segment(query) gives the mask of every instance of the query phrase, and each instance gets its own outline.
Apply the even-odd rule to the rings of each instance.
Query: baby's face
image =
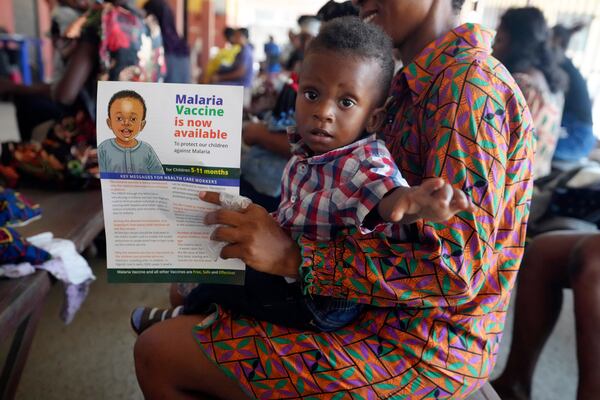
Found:
[[[113,132],[118,142],[125,145],[133,142],[137,136],[145,126],[145,121],[143,118],[143,105],[139,100],[132,98],[121,98],[113,102],[109,111],[109,117],[107,121],[108,126]]]
[[[376,61],[359,59],[332,52],[328,53],[320,51],[309,53],[303,62],[299,80],[299,87],[296,105],[296,116],[297,130],[306,145],[316,154],[321,154],[347,145],[357,140],[365,130],[367,124],[381,96],[379,67]]]

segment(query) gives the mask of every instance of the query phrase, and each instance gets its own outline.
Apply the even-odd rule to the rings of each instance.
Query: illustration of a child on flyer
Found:
[[[148,143],[135,139],[145,127],[147,109],[144,99],[137,92],[130,90],[124,90],[116,93],[112,96],[108,104],[108,113],[107,124],[116,137],[103,141],[98,147],[98,153],[100,172],[153,174],[164,174],[164,170],[161,162],[154,150]]]

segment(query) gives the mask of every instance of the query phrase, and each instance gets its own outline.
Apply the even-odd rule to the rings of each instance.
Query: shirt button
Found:
[[[297,197],[296,195],[292,195],[290,198],[291,203],[292,202],[296,202],[297,201]]]
[[[303,164],[301,165],[300,165],[298,169],[300,173],[306,173],[307,169],[307,166]]]

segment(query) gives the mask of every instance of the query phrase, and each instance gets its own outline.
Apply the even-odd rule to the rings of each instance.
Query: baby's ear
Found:
[[[140,130],[141,132],[144,128],[146,124],[146,120],[142,120],[141,124],[140,125]]]
[[[375,133],[379,131],[383,126],[385,121],[386,111],[386,107],[380,107],[374,110],[373,110],[367,122],[366,126],[366,130],[370,133]]]
[[[110,130],[112,130],[111,121],[109,116],[106,120],[107,126],[108,126]]]

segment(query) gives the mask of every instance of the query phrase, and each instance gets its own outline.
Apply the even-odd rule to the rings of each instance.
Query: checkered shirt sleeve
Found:
[[[333,238],[341,228],[355,226],[369,232],[362,224],[368,214],[391,189],[402,186],[409,186],[402,177],[383,141],[370,137],[369,140],[362,140],[344,148],[334,150],[323,155],[308,158],[296,155],[290,160],[284,172],[284,176],[289,178],[283,180],[281,204],[276,216],[282,227],[289,229],[294,237],[302,236],[320,239]]]

